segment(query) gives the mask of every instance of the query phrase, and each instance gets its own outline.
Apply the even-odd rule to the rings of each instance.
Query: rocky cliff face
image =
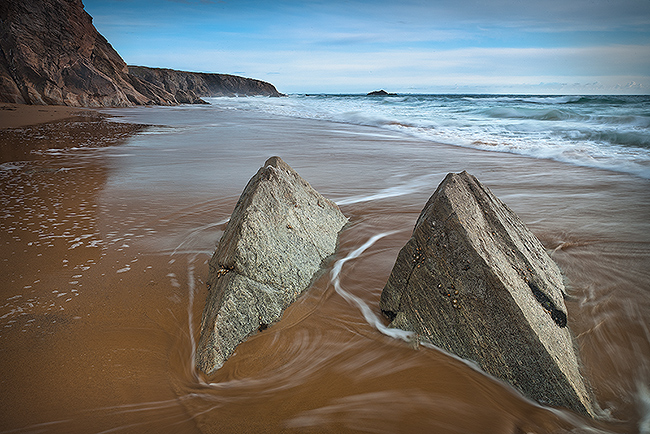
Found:
[[[336,205],[318,193],[288,165],[278,157],[271,157],[249,182],[236,205],[226,229],[209,264],[209,275],[207,281],[209,291],[201,323],[201,335],[197,346],[196,361],[198,368],[209,375],[219,368],[241,342],[250,335],[280,320],[285,309],[307,289],[327,258],[335,252],[339,232],[348,221]]]
[[[595,402],[579,370],[579,359],[568,327],[563,280],[559,269],[536,238],[513,212],[474,177],[464,172],[460,174],[449,174],[429,200],[417,221],[412,237],[400,252],[390,277],[381,295],[380,307],[395,327],[416,332],[422,339],[463,358],[474,361],[485,371],[509,383],[530,398],[547,405],[566,407],[582,414],[596,415]]]
[[[176,104],[173,95],[129,75],[125,62],[93,25],[91,16],[85,12],[81,0],[4,0],[0,6],[0,101],[33,104],[54,104],[74,106],[127,106],[141,104]]]
[[[142,105],[146,104],[165,105],[200,102],[199,96],[265,94],[278,94],[273,86],[259,81],[230,76],[199,74],[203,80],[170,70],[153,70],[159,72],[148,74],[156,78],[151,80],[142,79],[138,75],[148,75],[139,70],[139,74],[131,74],[125,62],[102,35],[94,27],[90,15],[85,11],[81,0],[2,0],[0,4],[0,102],[32,104],[52,104],[89,107]]]
[[[139,66],[129,66],[129,73],[133,76],[164,89],[175,97],[179,103],[205,103],[200,97],[229,96],[250,96],[257,95],[275,97],[284,96],[271,84],[263,81],[231,75],[190,72]]]

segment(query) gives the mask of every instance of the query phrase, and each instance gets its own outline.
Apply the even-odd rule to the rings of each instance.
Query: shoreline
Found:
[[[78,115],[87,116],[94,116],[99,114],[95,109],[89,108],[48,105],[33,105],[9,103],[0,103],[0,130],[16,128],[41,124],[56,121],[64,120]]]
[[[0,402],[12,411],[0,424],[0,431],[28,432],[48,423],[49,432],[83,432],[128,429],[135,426],[164,433],[228,432],[282,430],[355,432],[345,421],[376,432],[437,430],[486,433],[526,430],[557,431],[564,413],[533,406],[502,385],[435,351],[409,347],[377,333],[369,323],[360,320],[359,309],[336,294],[327,273],[286,311],[282,320],[239,346],[236,353],[207,384],[197,380],[191,357],[207,290],[204,282],[210,257],[243,187],[268,155],[280,154],[323,195],[339,202],[352,223],[340,238],[339,260],[380,232],[395,231],[342,269],[341,288],[359,298],[377,314],[380,291],[423,206],[446,173],[468,169],[513,209],[550,250],[571,283],[571,328],[578,337],[588,376],[599,389],[599,400],[628,424],[605,424],[610,433],[629,432],[640,418],[634,398],[634,378],[647,370],[627,364],[632,360],[649,360],[646,348],[633,345],[643,340],[648,308],[643,287],[648,280],[647,183],[633,176],[526,157],[425,142],[396,133],[378,134],[376,128],[237,111],[182,110],[176,109],[119,110],[123,122],[107,121],[119,111],[106,110],[27,128],[0,131],[0,142],[11,136],[14,149],[27,145],[36,152],[3,171],[5,212],[0,220],[5,280],[0,289],[4,320],[0,327],[4,395]],[[127,133],[146,124],[168,125],[174,119],[171,127],[153,128],[132,141]],[[362,416],[379,412],[376,422]],[[464,417],[464,407],[474,412],[474,417]]]
[[[81,109],[73,107],[57,106],[35,106],[11,104],[0,105],[1,116],[0,120],[0,164],[23,161],[31,161],[40,159],[49,153],[57,153],[64,149],[104,147],[118,144],[125,138],[137,133],[149,126],[140,124],[110,121],[109,116],[94,109]],[[4,116],[6,111],[11,115]]]

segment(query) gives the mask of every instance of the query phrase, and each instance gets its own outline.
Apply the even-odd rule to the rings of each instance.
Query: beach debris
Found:
[[[348,221],[336,204],[325,198],[279,157],[271,157],[247,184],[236,205],[229,222],[209,263],[208,294],[201,322],[201,332],[196,355],[196,366],[209,375],[222,366],[238,345],[253,333],[263,330],[280,319],[285,309],[309,287],[329,257],[335,253],[339,232]]]
[[[564,407],[585,415],[596,416],[597,407],[589,386],[581,374],[577,350],[567,324],[567,311],[564,302],[565,290],[561,273],[540,242],[527,228],[519,217],[473,176],[463,172],[448,174],[422,210],[410,239],[402,249],[381,295],[380,308],[393,327],[416,332],[422,340],[465,359],[473,361],[485,372],[507,382],[526,396],[544,405]]]

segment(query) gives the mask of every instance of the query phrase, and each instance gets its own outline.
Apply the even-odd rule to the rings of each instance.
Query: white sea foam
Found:
[[[367,304],[360,298],[343,289],[340,283],[340,276],[343,265],[350,260],[356,259],[380,239],[397,232],[398,231],[390,231],[377,234],[372,237],[361,246],[350,253],[345,257],[337,261],[334,265],[331,272],[331,280],[337,293],[352,304],[357,306],[368,323],[382,333],[391,337],[409,342],[411,342],[415,333],[385,326],[379,318],[375,315]]]
[[[196,258],[196,254],[188,259],[188,266],[187,270],[188,274],[188,325],[188,333],[190,338],[191,350],[191,358],[189,364],[189,368],[195,379],[199,379],[196,373],[195,359],[196,353],[196,342],[194,337],[193,314],[193,308],[195,292],[194,271],[194,262]]]
[[[645,383],[639,382],[638,390],[638,394],[641,406],[641,418],[639,422],[639,434],[650,434],[650,391],[648,387]]]
[[[650,97],[529,96],[523,95],[500,96],[406,95],[388,98],[368,98],[358,95],[294,95],[287,98],[271,99],[266,98],[234,99],[214,98],[209,100],[219,108],[262,111],[274,115],[323,120],[378,127],[417,137],[429,141],[554,160],[572,164],[629,173],[645,178],[650,178]]]
[[[7,171],[7,172],[20,169],[23,167],[15,162],[6,162],[8,163],[4,163],[0,164],[0,172]]]
[[[390,187],[369,195],[352,196],[343,198],[336,201],[337,205],[346,205],[377,200],[396,197],[406,195],[420,191],[423,189],[430,188],[433,177],[434,176],[428,175],[416,178],[407,183]]]

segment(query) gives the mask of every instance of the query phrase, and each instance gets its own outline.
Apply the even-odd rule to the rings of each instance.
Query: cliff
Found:
[[[146,105],[172,105],[188,102],[201,102],[199,96],[226,95],[279,95],[272,85],[256,80],[218,74],[199,74],[137,67],[132,75],[124,61],[111,45],[96,29],[92,23],[92,18],[85,10],[81,0],[3,0],[0,4],[0,102],[31,104],[45,104],[92,107]]]
[[[200,97],[229,96],[249,96],[256,95],[276,97],[284,96],[271,84],[263,81],[233,75],[179,71],[170,69],[152,68],[141,66],[128,66],[131,75],[161,88],[173,95],[179,103],[205,103]]]
[[[142,104],[175,104],[173,97],[162,89],[151,85],[129,75],[127,65],[104,37],[93,26],[91,17],[85,11],[81,0],[7,0],[0,3],[0,101],[5,102],[33,104],[53,104],[73,106],[126,106]]]

